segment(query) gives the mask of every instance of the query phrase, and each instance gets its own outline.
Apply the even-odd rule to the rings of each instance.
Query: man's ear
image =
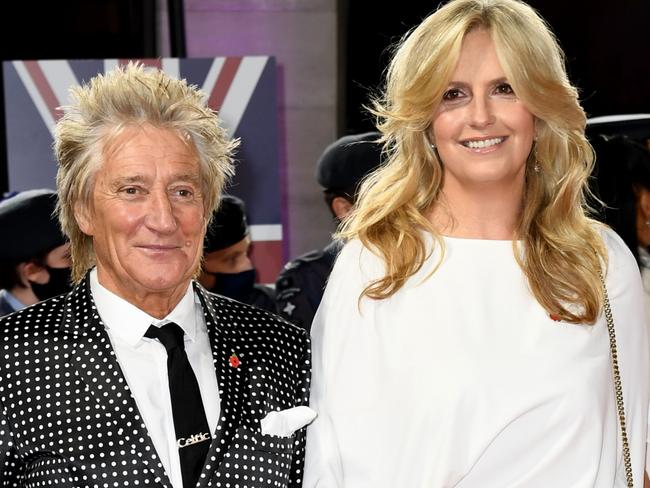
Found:
[[[353,204],[344,197],[337,196],[332,200],[331,205],[333,213],[336,215],[337,219],[341,220],[349,214],[353,206]]]
[[[23,278],[30,282],[41,284],[45,284],[49,281],[50,277],[49,273],[46,268],[39,264],[33,261],[29,261],[20,265],[22,267],[19,272]]]
[[[92,217],[91,212],[87,205],[77,202],[74,206],[74,216],[77,223],[82,232],[87,235],[92,236],[94,232],[93,220]]]

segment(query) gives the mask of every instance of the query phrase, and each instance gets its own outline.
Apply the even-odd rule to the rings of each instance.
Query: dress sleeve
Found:
[[[336,426],[331,413],[329,399],[338,394],[334,379],[339,361],[338,354],[344,349],[347,342],[347,332],[360,325],[360,321],[369,319],[359,308],[359,296],[367,281],[361,261],[362,256],[369,254],[358,241],[352,241],[343,248],[332,271],[319,308],[315,316],[311,331],[312,339],[312,375],[310,405],[317,413],[317,419],[308,427],[305,467],[303,488],[342,488],[345,484],[339,444],[336,434]]]
[[[643,486],[646,442],[647,438],[650,377],[650,370],[647,331],[644,303],[644,294],[638,265],[631,253],[620,237],[610,230],[603,232],[604,241],[608,249],[609,262],[608,262],[606,283],[614,320],[620,372],[623,391],[627,428],[635,486]],[[621,481],[625,479],[625,471],[621,455],[617,477]]]

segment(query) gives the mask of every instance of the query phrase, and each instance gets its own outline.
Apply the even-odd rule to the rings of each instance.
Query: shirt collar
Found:
[[[2,289],[4,290],[0,290],[0,293],[13,309],[16,311],[21,310],[27,306],[24,304],[6,289]]]
[[[182,298],[173,310],[161,320],[153,317],[107,289],[100,284],[97,277],[97,271],[95,267],[90,273],[90,289],[98,312],[105,326],[110,330],[111,334],[120,338],[132,346],[136,345],[142,338],[150,325],[162,325],[169,322],[174,322],[179,325],[190,340],[195,341],[197,331],[195,309],[195,298],[191,281]]]

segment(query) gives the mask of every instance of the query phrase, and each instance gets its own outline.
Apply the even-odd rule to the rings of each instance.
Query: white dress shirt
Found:
[[[220,408],[218,386],[209,339],[199,299],[194,293],[191,283],[177,306],[162,320],[156,319],[103,287],[98,281],[96,268],[90,274],[91,292],[99,314],[105,326],[123,373],[132,392],[141,415],[162,464],[169,477],[174,488],[183,488],[178,448],[174,428],[167,370],[167,353],[163,345],[157,340],[143,337],[149,326],[175,322],[184,330],[185,349],[190,363],[197,378],[210,431],[214,434],[218,421]]]
[[[384,263],[356,241],[349,243],[339,255],[312,327],[313,360],[311,406],[319,415],[308,429],[304,488],[600,488],[625,487],[625,479],[606,322],[602,315],[593,326],[554,322],[533,296],[521,268],[516,264],[511,241],[444,238],[445,252],[438,269],[439,249],[401,289],[385,300],[357,299],[370,281],[384,275]],[[636,262],[622,240],[611,231],[603,232],[609,255],[607,286],[614,319],[635,487],[642,486],[647,422],[649,371],[642,286]]]

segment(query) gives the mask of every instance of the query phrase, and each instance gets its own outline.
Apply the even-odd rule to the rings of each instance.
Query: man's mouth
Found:
[[[149,244],[139,245],[140,248],[152,251],[167,251],[177,249],[181,246],[173,245],[150,244]]]

